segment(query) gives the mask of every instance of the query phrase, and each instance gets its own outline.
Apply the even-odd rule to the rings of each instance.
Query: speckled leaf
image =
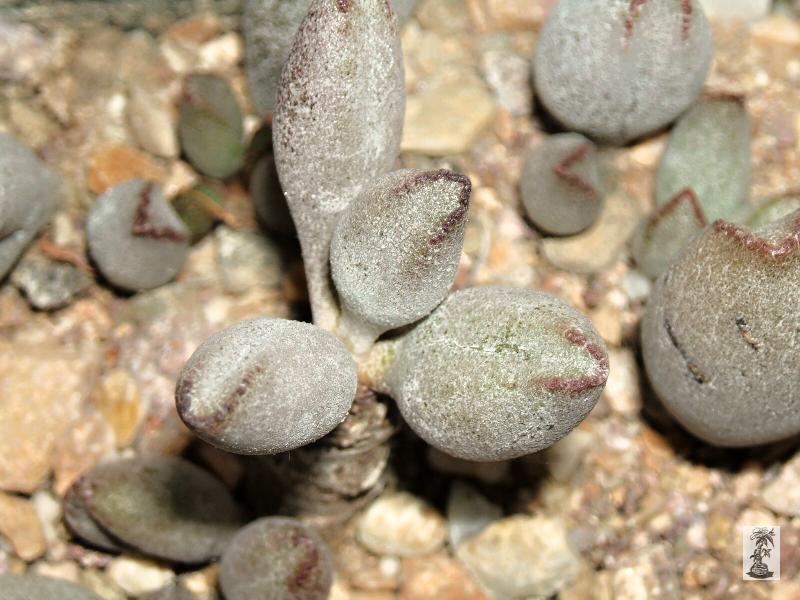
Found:
[[[536,226],[547,232],[559,235],[572,235],[585,229],[593,223],[601,211],[604,200],[601,189],[601,177],[596,146],[581,134],[566,133],[552,136],[546,139],[532,151],[526,161],[521,179],[522,202],[528,216]]]
[[[225,450],[242,454],[270,454],[287,451],[307,444],[327,434],[345,418],[355,396],[356,384],[355,363],[338,338],[308,323],[267,318],[239,322],[210,337],[195,352],[184,367],[176,386],[176,404],[181,418],[201,438]]]
[[[327,547],[315,531],[294,519],[270,517],[253,522],[238,533],[223,556],[220,568],[220,584],[226,600],[323,600],[328,598],[333,581],[333,562]]]
[[[41,161],[26,147],[11,136],[0,133],[0,281],[9,272],[25,248],[47,222],[59,201],[61,181],[58,176]]]
[[[191,163],[200,171],[212,177],[225,178],[235,173],[243,165],[245,149],[243,142],[243,116],[236,97],[229,84],[219,76],[208,74],[192,74],[186,78],[179,108],[179,134],[182,148]]]
[[[0,592],[2,592],[2,600],[101,600],[99,596],[87,589],[61,579],[57,579],[28,574],[24,575],[7,574],[0,574]]]
[[[168,282],[177,275],[186,259],[189,237],[188,231],[157,185],[134,178],[109,189],[96,200],[91,208],[87,221],[87,238],[90,254],[105,278],[115,286],[128,290],[143,290],[155,288]]]
[[[432,171],[402,170],[386,175],[354,201],[340,218],[331,244],[331,263],[332,273],[342,306],[342,334],[351,339],[357,352],[365,350],[381,333],[413,322],[430,313],[445,297],[453,281],[462,251],[471,185],[467,177],[446,170]]]
[[[64,515],[64,521],[70,531],[75,535],[92,546],[107,552],[118,552],[120,548],[119,543],[97,524],[86,506],[86,500],[90,491],[85,478],[80,478],[71,487],[65,496],[63,505]]]
[[[293,220],[287,204],[285,195],[282,190],[272,154],[268,154],[259,159],[255,164],[251,172],[249,184],[249,190],[257,216],[261,223],[270,230],[288,237],[294,237],[296,232]]]
[[[334,328],[338,310],[329,275],[329,247],[337,217],[376,177],[389,171],[398,153],[404,114],[404,80],[396,17],[387,2],[375,0],[315,0],[299,30],[282,75],[274,121],[274,137],[276,165],[297,229],[302,248],[315,323],[327,329]]]
[[[286,61],[294,38],[300,24],[307,13],[312,0],[246,0],[244,10],[242,25],[245,42],[245,66],[251,98],[257,113],[264,114],[274,111],[281,71]]]
[[[391,391],[410,427],[431,445],[458,458],[480,461],[503,460],[542,450],[559,440],[582,421],[596,403],[608,376],[608,359],[603,342],[587,318],[555,297],[528,289],[490,286],[459,291],[451,296],[402,340],[388,380]]]
[[[88,493],[85,497],[86,507],[101,527],[126,544],[150,556],[183,563],[201,563],[219,556],[240,525],[240,512],[226,487],[206,471],[180,458],[163,456],[145,456],[137,458],[118,460],[98,465],[86,475]]]
[[[731,219],[749,195],[751,164],[750,139],[750,121],[746,108],[740,99],[726,97],[699,102],[680,119],[671,133],[668,144],[657,170],[655,182],[655,198],[657,207],[665,205],[687,186],[692,188],[709,221],[720,218]]]
[[[665,126],[683,112],[696,98],[702,87],[711,63],[713,49],[710,26],[697,0],[561,0],[551,10],[540,34],[534,62],[535,88],[545,107],[567,127],[600,140],[621,143]]]
[[[664,272],[691,240],[701,232],[708,223],[704,212],[691,188],[685,188],[670,201],[658,209],[639,226],[632,239],[632,253],[639,269],[649,277],[655,278]]]
[[[800,434],[800,413],[796,407],[800,385],[800,312],[797,301],[800,296],[800,210],[752,233],[726,221],[718,220],[693,242],[658,282],[652,293],[642,325],[642,341],[645,364],[652,385],[669,411],[691,432],[710,443],[723,446],[745,446],[767,443]]]

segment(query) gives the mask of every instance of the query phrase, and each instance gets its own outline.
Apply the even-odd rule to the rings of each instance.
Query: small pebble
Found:
[[[137,596],[160,589],[175,578],[175,573],[167,568],[148,560],[128,557],[120,557],[113,559],[107,571],[111,579],[123,590],[129,595]]]
[[[0,589],[3,593],[3,600],[101,600],[101,598],[87,589],[63,580],[31,575],[0,574]]]
[[[448,537],[451,548],[456,548],[464,541],[479,533],[493,522],[499,520],[502,516],[502,510],[488,500],[473,487],[456,480],[452,485],[448,499],[447,508]]]
[[[34,308],[47,311],[61,308],[68,305],[78,296],[86,291],[90,285],[90,279],[76,267],[70,264],[32,258],[22,262],[13,272],[11,280],[14,285],[24,293],[27,299]]]
[[[445,542],[446,530],[444,519],[431,507],[420,498],[404,492],[384,494],[369,506],[359,520],[356,533],[358,541],[369,550],[380,555],[397,556],[407,556],[422,555],[434,552]]]

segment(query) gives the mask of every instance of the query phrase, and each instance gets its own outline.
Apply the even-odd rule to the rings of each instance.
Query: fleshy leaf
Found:
[[[750,228],[758,228],[789,215],[800,208],[800,191],[792,191],[759,201],[751,210],[745,220],[746,225]]]
[[[223,556],[220,567],[220,586],[227,600],[251,600],[256,598],[266,600],[325,600],[329,595],[333,582],[333,561],[327,546],[315,531],[297,520],[288,518],[268,517],[253,522],[238,533]]]
[[[243,454],[274,454],[303,446],[327,434],[346,417],[355,396],[356,372],[352,358],[340,341],[328,332],[307,323],[277,319],[256,319],[237,323],[208,338],[194,353],[184,367],[176,386],[176,403],[180,417],[201,438],[227,451]]]
[[[192,74],[186,78],[179,108],[179,134],[182,148],[191,163],[201,172],[212,177],[225,178],[235,173],[243,165],[245,149],[243,142],[243,116],[237,99],[229,84],[219,76],[208,74]]]
[[[272,112],[275,108],[281,71],[287,60],[291,46],[299,26],[308,11],[312,0],[246,0],[242,22],[243,33],[245,41],[245,65],[250,95],[256,112],[262,115]]]
[[[330,242],[338,215],[379,176],[390,171],[398,153],[404,115],[404,78],[396,18],[388,2],[375,0],[315,0],[300,27],[281,78],[273,129],[276,166],[300,238],[315,323],[327,329],[334,329],[338,311],[329,273]]]
[[[653,387],[669,411],[691,432],[708,442],[722,446],[750,446],[779,440],[800,433],[800,415],[796,406],[800,384],[800,315],[795,305],[800,294],[800,214],[800,209],[778,221],[772,222],[753,233],[727,221],[718,220],[693,242],[658,282],[651,296],[642,325],[642,342],[645,365]]]
[[[87,221],[87,240],[91,256],[106,279],[117,287],[131,291],[152,289],[168,282],[177,275],[186,259],[189,239],[189,232],[175,211],[165,198],[157,185],[134,178],[106,190],[92,205]]]
[[[456,292],[402,339],[389,378],[389,387],[406,421],[416,433],[433,446],[455,457],[477,461],[505,460],[541,450],[559,440],[582,421],[596,403],[608,376],[608,359],[603,342],[587,318],[555,297],[528,289],[505,287],[480,287]]]
[[[532,151],[527,160],[521,177],[521,196],[527,215],[536,226],[547,232],[559,235],[575,234],[587,228],[595,221],[603,206],[597,150],[593,143],[580,134],[566,133],[552,136],[544,141]]]
[[[331,244],[331,265],[333,277],[343,309],[341,332],[345,338],[350,337],[357,352],[364,350],[383,332],[411,323],[429,314],[445,297],[453,281],[461,255],[471,187],[468,177],[446,170],[432,171],[404,170],[386,175],[354,201],[340,218]]]
[[[561,0],[551,10],[540,34],[534,62],[535,87],[545,107],[567,127],[599,140],[620,143],[636,138],[667,125],[692,104],[701,90],[711,63],[713,49],[710,27],[698,0]]]
[[[749,195],[751,167],[750,134],[750,120],[742,99],[727,97],[701,101],[680,118],[672,132],[657,171],[655,181],[655,198],[657,207],[665,205],[684,189],[691,187],[710,222],[720,218],[732,219]]]
[[[64,580],[30,574],[20,575],[6,573],[0,575],[0,588],[3,600],[102,600],[95,593],[85,588]]]
[[[52,171],[26,147],[11,136],[0,133],[0,281],[8,274],[26,247],[47,222],[59,201],[61,181],[57,175]]]

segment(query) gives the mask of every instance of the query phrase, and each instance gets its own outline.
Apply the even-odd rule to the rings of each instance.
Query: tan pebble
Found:
[[[80,418],[71,424],[67,430],[57,441],[54,449],[55,457],[53,466],[55,477],[53,489],[57,495],[63,496],[69,488],[82,474],[90,469],[102,459],[112,453],[114,449],[114,438],[110,427],[100,415],[95,413]]]
[[[15,553],[22,559],[26,561],[31,561],[42,555],[45,550],[45,540],[41,522],[31,502],[21,497],[0,493],[0,532],[10,541]]]
[[[88,177],[88,184],[91,191],[96,194],[100,194],[110,187],[127,180],[137,178],[162,183],[168,178],[166,170],[145,154],[124,143],[109,143],[99,147],[89,156]]]
[[[149,560],[126,557],[114,558],[107,571],[109,576],[120,588],[130,595],[136,596],[163,588],[175,578],[175,573],[171,570]]]
[[[116,447],[121,448],[128,446],[134,439],[143,415],[139,390],[135,381],[125,369],[114,369],[104,375],[95,389],[92,398],[94,405],[111,427],[116,441]]]
[[[628,417],[633,417],[640,412],[642,405],[642,396],[640,380],[640,374],[634,353],[628,348],[610,348],[609,353],[609,376],[603,394],[613,412]]]
[[[371,504],[360,518],[357,527],[356,535],[359,542],[369,550],[380,555],[411,556],[431,553],[443,545],[446,534],[446,527],[443,517],[421,499],[404,492],[384,494]]]
[[[438,554],[427,557],[411,557],[403,560],[404,582],[398,596],[399,600],[486,600],[486,596],[464,568],[456,561],[444,554]]]

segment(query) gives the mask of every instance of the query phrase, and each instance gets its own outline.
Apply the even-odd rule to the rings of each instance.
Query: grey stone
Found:
[[[502,510],[497,506],[489,501],[472,486],[455,480],[451,487],[447,503],[448,538],[452,548],[457,548],[461,543],[479,533],[493,522],[499,520],[502,516]]]
[[[41,310],[54,310],[66,306],[77,296],[87,290],[91,282],[88,277],[73,265],[66,263],[61,263],[40,259],[29,259],[22,262],[12,274],[11,279],[12,283],[21,290],[34,308]]]
[[[3,594],[3,600],[51,600],[55,599],[64,600],[101,600],[99,596],[84,588],[63,580],[33,575],[16,575],[8,573],[0,575],[0,589]]]

